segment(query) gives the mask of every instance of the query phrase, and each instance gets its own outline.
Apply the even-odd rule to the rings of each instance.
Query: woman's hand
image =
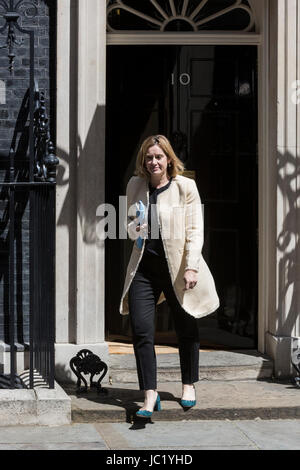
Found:
[[[138,224],[136,228],[136,231],[139,231],[137,232],[145,230],[147,226],[147,224],[141,224],[143,225]]]
[[[196,271],[189,269],[185,271],[184,276],[185,287],[184,290],[188,290],[194,288],[197,283],[198,274]]]
[[[141,224],[143,225],[138,224],[135,231],[140,232],[140,236],[142,236],[142,237],[146,235],[148,230],[148,224]]]

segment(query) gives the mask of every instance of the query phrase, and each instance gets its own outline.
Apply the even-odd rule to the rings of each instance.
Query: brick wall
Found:
[[[8,216],[9,202],[8,193],[1,184],[9,179],[9,150],[12,145],[15,150],[15,180],[28,180],[29,163],[28,142],[28,119],[26,122],[26,101],[24,107],[24,97],[29,86],[29,74],[30,56],[28,35],[17,31],[17,40],[23,39],[23,43],[15,48],[15,61],[12,73],[8,70],[9,62],[7,56],[7,49],[0,49],[0,339],[9,342],[8,331],[9,241],[8,235],[10,222]],[[56,4],[55,0],[31,0],[37,10],[31,7],[26,10],[25,6],[21,9],[20,26],[25,29],[34,31],[35,71],[35,77],[38,81],[40,90],[45,91],[48,114],[51,119],[51,134],[55,142],[55,48]],[[28,341],[29,337],[29,194],[27,190],[18,189],[15,193],[15,243],[15,323],[16,341],[20,343]],[[7,30],[0,34],[0,46],[5,43],[7,36]],[[2,16],[4,8],[0,8],[0,30],[4,23]]]

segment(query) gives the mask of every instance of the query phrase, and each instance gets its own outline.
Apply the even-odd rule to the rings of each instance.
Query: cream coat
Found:
[[[203,237],[203,222],[200,198],[195,181],[184,176],[178,175],[173,179],[169,188],[157,195],[157,210],[162,239],[171,278],[175,293],[180,304],[186,312],[196,318],[201,318],[215,311],[219,306],[219,300],[212,275],[202,255]],[[141,200],[148,209],[149,200],[148,180],[134,175],[128,182],[126,193],[128,208],[128,220],[132,220],[127,224],[128,236],[134,240],[140,235],[136,230],[137,221],[136,217],[137,203]],[[135,274],[144,251],[145,241],[143,241],[142,249],[139,249],[136,242],[134,242],[130,259],[128,265],[120,307],[120,313],[124,315],[129,314],[128,301],[128,291]],[[198,273],[197,286],[186,291],[183,277],[185,269],[195,269]],[[158,304],[166,300],[162,291]]]

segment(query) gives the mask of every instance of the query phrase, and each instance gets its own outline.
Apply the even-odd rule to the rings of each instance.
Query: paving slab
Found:
[[[233,445],[244,447],[249,445],[250,439],[236,427],[229,422],[209,422],[205,421],[200,424],[197,422],[181,422],[177,423],[160,421],[150,425],[139,425],[142,427],[130,427],[125,423],[115,423],[111,425],[111,431],[109,435],[106,427],[102,435],[106,438],[110,437],[110,446],[114,445],[114,436],[118,434],[121,435],[129,448],[134,449],[146,448],[150,444],[152,448],[175,448],[194,449],[199,446],[206,447],[210,446],[219,447],[229,447]]]
[[[300,420],[292,420],[266,421],[257,419],[242,421],[209,421],[187,421],[178,423],[162,421],[137,425],[132,425],[125,423],[113,423],[95,424],[96,428],[102,436],[109,448],[113,450],[182,450],[186,451],[191,450],[285,450],[300,450]]]
[[[237,425],[251,441],[255,443],[260,449],[267,450],[271,449],[284,450],[300,450],[300,423],[296,420],[289,420],[283,421],[262,421],[258,422],[254,421],[239,422]]]
[[[72,450],[76,449],[89,450],[105,450],[108,448],[104,441],[93,425],[89,424],[73,424],[71,425],[57,426],[53,427],[47,426],[26,426],[0,427],[0,450],[6,449],[9,450]]]
[[[180,382],[170,382],[158,383],[158,389],[161,399],[162,411],[152,413],[154,421],[165,420],[171,421],[194,420],[254,419],[258,417],[262,419],[289,419],[300,418],[300,390],[289,381],[282,382],[271,380],[249,381],[211,381],[203,380],[195,383],[197,402],[195,407],[184,411],[180,404],[182,386]],[[64,389],[71,399],[72,409],[72,422],[132,422],[137,420],[135,413],[143,403],[143,392],[137,389],[137,384],[114,384],[105,386],[108,395],[98,394],[93,388],[82,394],[77,394],[75,385]]]
[[[43,451],[48,450],[62,450],[60,451],[67,450],[90,450],[88,451],[95,450],[108,450],[102,446],[104,445],[100,443],[78,443],[65,443],[67,444],[62,443],[46,444],[48,443],[43,444],[37,443],[39,444],[4,444],[0,444],[0,450],[28,450],[30,451],[35,450],[35,451],[39,450]]]
[[[204,446],[188,447],[188,446],[183,448],[183,446],[178,447],[174,446],[166,447],[161,447],[157,446],[155,447],[142,447],[137,450],[139,451],[145,451],[143,450],[152,451],[156,451],[154,452],[161,451],[165,456],[165,451],[182,451],[186,452],[191,451],[216,450],[260,450],[255,447],[251,446],[223,446],[225,447],[219,446]],[[112,448],[112,450],[130,450],[127,448],[122,448],[116,449]],[[136,450],[135,450],[136,453],[138,451]]]

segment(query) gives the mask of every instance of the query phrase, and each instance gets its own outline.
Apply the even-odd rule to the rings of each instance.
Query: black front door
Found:
[[[108,46],[107,81],[106,201],[118,208],[118,197],[125,194],[126,185],[134,170],[136,156],[141,142],[149,135],[158,133],[166,135],[172,142],[177,154],[185,164],[186,175],[195,179],[202,201],[204,213],[204,240],[203,255],[214,277],[221,305],[216,312],[200,320],[202,335],[202,346],[237,348],[255,348],[257,340],[257,252],[257,98],[256,75],[257,48],[253,46]],[[132,241],[107,239],[106,244],[106,328],[107,340],[130,338],[129,316],[122,317],[118,311],[125,273]],[[163,343],[176,343],[172,320],[167,304],[163,303],[157,308],[156,327],[156,341]]]

